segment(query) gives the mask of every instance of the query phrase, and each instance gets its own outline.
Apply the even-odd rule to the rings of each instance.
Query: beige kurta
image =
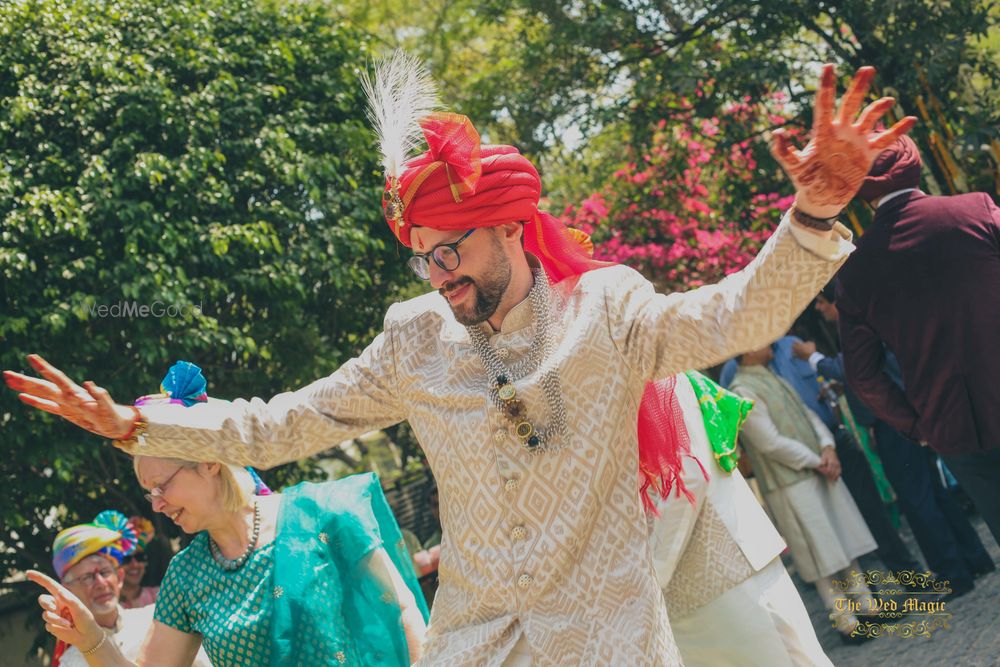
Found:
[[[515,384],[533,422],[543,427],[550,420],[539,377],[547,368],[557,368],[571,437],[561,451],[530,455],[509,432],[510,425],[488,400],[489,379],[465,329],[456,322],[444,300],[436,292],[389,308],[382,332],[363,353],[330,376],[270,400],[235,401],[228,408],[161,406],[143,409],[151,426],[137,449],[139,453],[267,467],[308,456],[373,429],[408,420],[426,453],[439,487],[443,535],[438,588],[422,665],[499,665],[523,634],[536,665],[678,665],[661,593],[650,564],[647,527],[637,492],[637,409],[646,381],[690,368],[707,366],[778,338],[853,249],[842,225],[835,240],[826,240],[794,227],[785,219],[758,257],[745,269],[714,286],[663,296],[635,271],[622,266],[599,269],[551,287],[554,353]],[[513,365],[538,341],[529,300],[513,308],[489,342]]]
[[[770,414],[780,407],[779,397],[770,397],[757,389],[741,379],[750,374],[772,374],[770,370],[760,366],[740,367],[733,381],[731,389],[756,403],[743,426],[743,443],[752,462],[755,473],[762,482],[762,492],[782,536],[787,542],[799,575],[808,583],[832,575],[847,567],[854,559],[878,547],[842,479],[831,482],[814,470],[820,463],[820,448],[834,445],[833,436],[817,415],[803,405],[799,412],[807,417],[818,446],[800,441],[779,430]],[[789,387],[785,394],[802,403]]]

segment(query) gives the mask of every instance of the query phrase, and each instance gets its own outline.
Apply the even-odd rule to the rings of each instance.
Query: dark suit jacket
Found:
[[[871,225],[840,272],[837,304],[840,315],[840,333],[848,382],[880,418],[914,440],[926,440],[943,454],[967,453],[1000,447],[1000,211],[984,192],[941,198],[913,192],[900,195],[879,207]],[[883,343],[896,354],[906,389],[901,389],[884,371]]]

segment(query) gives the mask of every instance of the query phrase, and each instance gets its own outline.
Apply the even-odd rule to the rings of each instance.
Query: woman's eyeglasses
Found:
[[[161,498],[164,494],[167,487],[173,479],[185,466],[180,466],[162,483],[150,489],[149,493],[144,494],[144,497],[148,502],[153,503],[155,498]]]
[[[122,565],[127,565],[133,562],[143,563],[147,563],[147,555],[144,553],[137,553],[139,554],[134,554],[124,557],[122,561]]]
[[[430,270],[429,257],[444,271],[454,271],[460,266],[461,258],[457,247],[478,228],[472,228],[454,242],[435,246],[429,253],[415,254],[407,260],[407,264],[419,278],[427,281],[430,277]]]

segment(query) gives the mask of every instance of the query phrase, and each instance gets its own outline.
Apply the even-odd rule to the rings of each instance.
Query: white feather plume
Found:
[[[436,86],[425,66],[418,59],[398,49],[392,56],[375,63],[373,79],[367,72],[362,74],[361,82],[368,99],[368,116],[377,133],[386,176],[398,178],[408,160],[415,156],[410,154],[422,141],[423,137],[418,121],[436,108],[439,102]]]

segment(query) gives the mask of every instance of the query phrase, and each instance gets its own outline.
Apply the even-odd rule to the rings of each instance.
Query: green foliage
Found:
[[[0,368],[25,369],[24,354],[38,351],[77,380],[93,378],[122,403],[155,390],[166,369],[178,358],[201,364],[214,397],[269,396],[326,375],[360,350],[380,326],[386,300],[406,274],[378,206],[382,183],[356,74],[368,58],[368,39],[329,14],[323,3],[256,0],[6,0],[0,20]],[[48,564],[46,551],[56,530],[112,506],[128,513],[146,510],[127,460],[96,437],[20,405],[12,391],[0,392],[3,455],[0,482],[17,497],[0,508],[3,571]],[[306,463],[264,477],[280,484],[313,472]],[[152,309],[145,315],[115,313],[134,304]]]
[[[417,9],[399,0],[349,1],[338,6],[343,16],[372,35],[381,53],[401,46],[425,59],[441,85],[445,106],[470,116],[488,141],[516,144],[542,168],[552,210],[580,201],[602,185],[636,151],[648,149],[659,120],[673,116],[676,100],[691,100],[697,117],[711,120],[733,103],[766,104],[777,92],[785,95],[793,126],[807,127],[819,63],[835,61],[845,82],[856,67],[873,64],[879,71],[875,93],[896,95],[899,109],[922,119],[914,133],[935,181],[928,186],[940,191],[981,189],[1000,193],[1000,33],[1000,4],[992,0],[890,2],[794,0],[724,0],[645,3],[617,0],[481,2],[470,0],[431,0]],[[734,145],[759,138],[760,127],[750,133],[727,132],[724,140]],[[766,156],[761,163],[767,173],[777,166]],[[954,165],[931,147],[942,144]],[[744,199],[732,201],[734,208],[749,203]],[[701,84],[707,95],[695,95]]]
[[[871,64],[878,68],[877,92],[896,95],[901,110],[922,118],[914,134],[942,191],[948,192],[945,159],[935,159],[932,142],[942,143],[957,165],[956,188],[994,190],[994,177],[1000,182],[1000,50],[996,49],[997,3],[978,0],[873,3],[861,0],[832,3],[814,0],[768,1],[727,0],[650,3],[597,0],[568,3],[545,0],[519,0],[513,4],[492,2],[485,6],[497,17],[516,17],[519,29],[508,47],[502,85],[481,73],[463,96],[494,100],[493,110],[530,154],[555,155],[556,197],[561,202],[580,200],[590,188],[565,191],[579,162],[606,175],[609,170],[600,163],[608,145],[600,146],[596,166],[585,143],[570,148],[585,155],[573,162],[560,147],[570,127],[588,139],[609,132],[637,150],[649,144],[658,120],[670,117],[675,99],[694,100],[696,116],[709,119],[731,102],[765,102],[773,93],[784,92],[802,127],[809,123],[810,104],[819,62],[838,62],[844,81],[858,67]],[[695,97],[700,82],[712,82],[707,95]],[[732,136],[737,143],[752,136]]]
[[[441,98],[449,110],[468,115],[488,142],[495,143],[518,141],[513,125],[493,113],[504,106],[504,94],[518,92],[509,85],[517,78],[522,59],[517,44],[524,30],[535,30],[534,24],[521,22],[521,11],[506,4],[502,11],[490,11],[482,0],[427,0],[418,6],[404,0],[349,0],[337,6],[341,16],[373,37],[372,49],[384,55],[401,48],[418,57],[427,64],[440,90]]]

